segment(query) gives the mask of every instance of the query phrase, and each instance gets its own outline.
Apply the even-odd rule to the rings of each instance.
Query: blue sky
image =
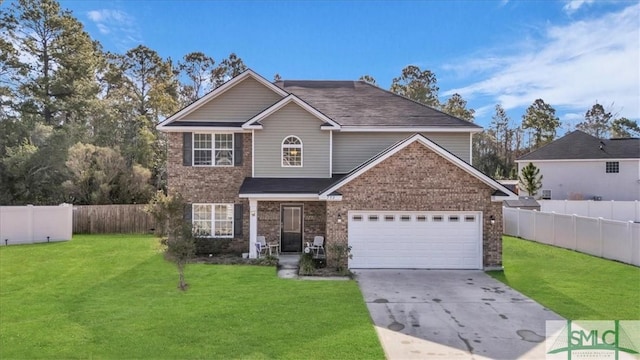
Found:
[[[563,123],[563,133],[582,120],[586,111],[597,101],[619,116],[640,120],[640,2],[599,0],[495,1],[223,1],[61,0],[62,6],[73,11],[89,32],[107,50],[121,53],[142,43],[175,61],[191,51],[201,51],[219,60],[234,52],[251,68],[270,80],[277,72],[285,79],[356,79],[365,74],[373,76],[381,87],[388,88],[393,77],[398,77],[405,66],[413,64],[436,73],[442,101],[458,91],[476,111],[476,122],[485,127],[490,122],[494,107],[498,102],[504,106],[515,123],[519,123],[524,110],[538,97],[555,107]]]

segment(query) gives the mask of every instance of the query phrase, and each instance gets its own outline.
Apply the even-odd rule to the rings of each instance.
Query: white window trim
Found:
[[[285,136],[281,143],[281,153],[280,151],[281,158],[281,167],[288,168],[296,168],[303,167],[304,152],[302,140],[297,136],[293,135],[289,135]],[[287,144],[288,149],[289,148],[299,148],[300,152],[300,165],[286,165],[284,162],[284,157],[285,141],[290,138],[294,138],[297,139],[300,143],[300,145],[291,144]]]
[[[191,213],[191,223],[193,226],[195,218],[194,211],[195,206],[201,206],[205,205],[211,207],[211,234],[207,236],[200,236],[203,238],[214,238],[218,239],[227,238],[234,238],[235,234],[234,235],[235,225],[235,209],[233,203],[193,203]],[[215,213],[215,205],[223,205],[231,208],[232,213],[234,214],[231,219],[231,235],[221,236],[215,236],[215,226],[216,222]]]
[[[192,163],[191,161],[193,167],[233,167],[235,163],[235,137],[233,132],[193,132],[192,135]],[[231,150],[232,156],[230,165],[215,165],[215,150],[216,152],[215,143],[215,135],[231,135],[231,139],[232,141],[231,146]],[[195,135],[200,135],[202,134],[207,134],[211,135],[211,148],[209,149],[211,152],[211,158],[212,160],[210,165],[195,165],[195,150],[196,152],[195,143]],[[200,150],[207,150],[205,149],[197,149]]]
[[[620,162],[618,161],[606,161],[605,164],[605,173],[608,174],[615,174],[620,173]],[[614,166],[616,171],[608,171],[610,167],[609,168],[609,164],[611,164],[611,170],[614,170]]]

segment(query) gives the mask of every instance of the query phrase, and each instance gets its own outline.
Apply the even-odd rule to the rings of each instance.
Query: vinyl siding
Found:
[[[225,92],[184,117],[180,120],[187,121],[219,121],[223,122],[242,121],[248,120],[263,110],[277,102],[281,97],[277,94],[252,78],[249,77],[244,80]]]
[[[393,144],[414,134],[407,132],[387,133],[368,132],[358,133],[344,133],[336,132],[333,136],[333,173],[347,173]],[[459,157],[466,162],[470,162],[470,137],[469,133],[420,133],[432,141]]]
[[[329,131],[319,129],[323,122],[297,105],[290,103],[275,113],[261,121],[264,129],[255,131],[254,148],[254,177],[307,177],[324,178],[329,177],[330,156],[329,143]],[[281,145],[284,138],[291,135],[299,137],[303,145],[303,167],[281,167]]]

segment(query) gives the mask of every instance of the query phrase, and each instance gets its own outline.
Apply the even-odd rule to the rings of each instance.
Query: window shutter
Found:
[[[243,222],[243,204],[234,204],[234,237],[242,236]]]
[[[184,220],[189,223],[192,223],[192,204],[185,204],[184,207]]]
[[[234,136],[234,166],[240,166],[242,165],[243,157],[243,134],[241,133],[235,133]]]
[[[190,132],[187,132],[183,133],[183,166],[192,166],[192,133]]]

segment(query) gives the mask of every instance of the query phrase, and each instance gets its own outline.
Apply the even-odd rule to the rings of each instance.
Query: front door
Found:
[[[298,205],[287,205],[282,207],[281,212],[281,252],[302,252],[302,206]]]

